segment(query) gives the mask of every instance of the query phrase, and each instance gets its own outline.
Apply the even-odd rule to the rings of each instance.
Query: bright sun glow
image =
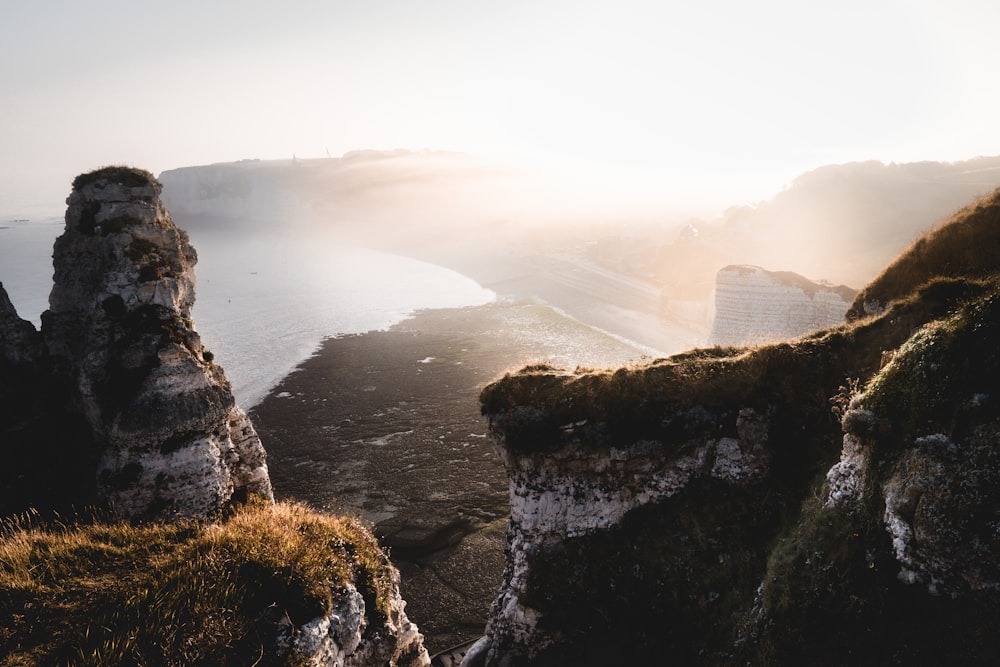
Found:
[[[954,160],[1000,152],[994,120],[1000,108],[1000,91],[989,85],[1000,48],[988,31],[1000,18],[1000,5],[980,0],[949,2],[852,1],[828,7],[774,0],[751,4],[723,0],[701,3],[618,2],[413,3],[389,0],[359,4],[309,2],[205,4],[186,0],[153,10],[118,0],[99,12],[67,1],[58,13],[29,2],[7,9],[0,33],[0,80],[8,102],[0,111],[0,209],[61,201],[71,175],[105,162],[131,163],[159,171],[176,166],[247,158],[321,157],[364,148],[448,149],[505,156],[590,174],[627,193],[649,188],[685,199],[684,205],[715,197],[716,207],[766,198],[797,174],[825,163],[858,160]]]

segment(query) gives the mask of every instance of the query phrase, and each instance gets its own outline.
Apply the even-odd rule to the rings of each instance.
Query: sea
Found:
[[[246,410],[260,402],[281,379],[316,352],[325,338],[386,329],[422,309],[453,308],[482,305],[496,300],[496,294],[457,272],[408,257],[347,245],[323,234],[259,233],[245,236],[231,231],[195,230],[188,233],[200,259],[196,266],[196,300],[193,315],[196,330],[230,381],[238,404]],[[63,228],[62,218],[47,218],[27,221],[0,217],[0,279],[19,315],[39,326],[41,313],[47,308],[52,278],[52,244]]]

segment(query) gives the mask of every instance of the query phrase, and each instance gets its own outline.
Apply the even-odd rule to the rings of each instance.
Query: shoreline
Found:
[[[507,242],[500,238],[491,245],[474,246],[458,241],[450,243],[435,239],[401,248],[391,243],[374,244],[380,249],[414,258],[457,272],[496,294],[498,299],[533,300],[547,304],[562,314],[603,333],[618,337],[625,343],[645,348],[648,356],[664,357],[705,345],[710,331],[710,324],[696,325],[665,317],[660,286],[605,268],[574,252],[543,252],[522,243]]]
[[[487,436],[477,397],[488,382],[528,364],[546,361],[566,367],[616,365],[642,360],[642,351],[536,303],[506,300],[475,307],[425,310],[385,330],[328,338],[314,355],[285,377],[262,402],[248,411],[265,446],[276,497],[301,500],[318,509],[359,515],[371,524],[401,574],[408,615],[421,627],[431,653],[480,637],[505,564],[503,548],[508,507],[508,480]]]
[[[431,654],[480,637],[506,562],[503,552],[508,512],[508,480],[488,438],[477,396],[486,384],[525,365],[544,362],[569,369],[615,367],[672,354],[699,344],[698,332],[660,316],[660,292],[654,287],[567,256],[548,256],[501,243],[471,252],[467,246],[424,245],[408,248],[378,247],[374,249],[451,271],[495,294],[491,302],[474,306],[416,309],[389,327],[327,337],[247,411],[265,443],[276,497],[304,501],[318,509],[358,515],[369,523],[401,574],[401,588],[411,619],[419,625]]]

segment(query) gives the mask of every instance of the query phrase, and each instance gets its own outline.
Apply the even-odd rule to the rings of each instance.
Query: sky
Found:
[[[274,159],[325,157],[361,149],[442,149],[498,156],[622,184],[623,196],[642,188],[657,189],[694,208],[749,203],[769,198],[800,173],[825,164],[871,159],[892,162],[961,160],[1000,153],[1000,87],[995,84],[1000,55],[1000,4],[993,0],[846,0],[808,3],[797,0],[616,0],[610,3],[581,0],[423,0],[143,1],[0,0],[0,217],[61,214],[74,175],[106,164],[130,164],[157,173],[171,168],[251,158]]]

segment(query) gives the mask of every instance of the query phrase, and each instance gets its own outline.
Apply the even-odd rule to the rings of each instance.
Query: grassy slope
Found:
[[[286,664],[272,653],[279,622],[286,618],[296,627],[330,610],[332,591],[351,583],[364,595],[370,626],[382,624],[394,581],[391,566],[370,532],[356,519],[321,515],[301,505],[251,503],[218,523],[190,521],[137,525],[122,522],[88,521],[35,525],[31,517],[6,522],[0,537],[0,660],[4,664],[213,664],[248,665],[264,657],[264,664]]]
[[[918,239],[858,294],[848,314],[848,319],[857,320],[866,314],[865,303],[869,304],[868,311],[883,308],[890,302],[906,297],[922,285],[936,278],[982,278],[996,273],[1000,247],[1000,188],[991,194],[958,211],[939,227]]]

